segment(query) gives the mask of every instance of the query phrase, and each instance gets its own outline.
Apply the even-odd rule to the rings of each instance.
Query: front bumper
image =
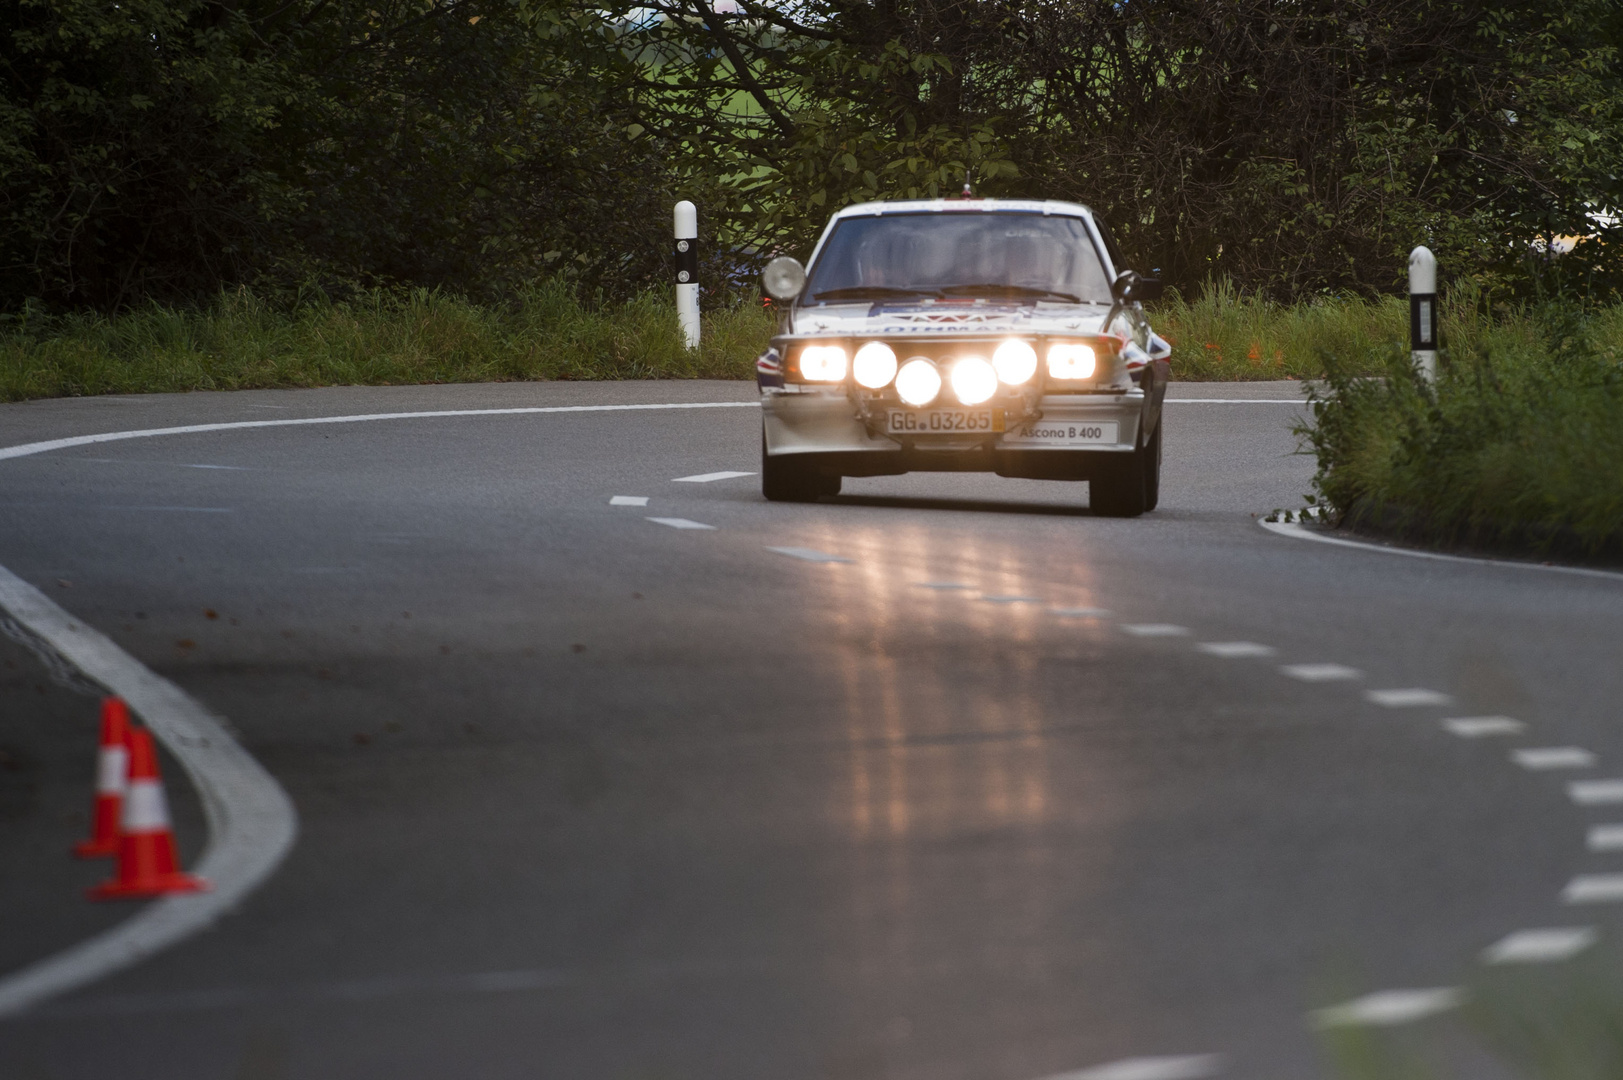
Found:
[[[765,390],[762,405],[766,454],[770,456],[819,455],[819,461],[846,475],[883,475],[917,471],[986,471],[1008,476],[1075,478],[1087,475],[1089,464],[1136,449],[1146,396],[1141,388],[1112,393],[1048,394],[1038,399],[1036,421],[1011,422],[1008,431],[994,434],[891,436],[873,433],[843,389],[836,387],[788,387]],[[1053,436],[1063,440],[1062,429],[1079,425],[1115,423],[1117,441],[1080,446],[1051,444]]]

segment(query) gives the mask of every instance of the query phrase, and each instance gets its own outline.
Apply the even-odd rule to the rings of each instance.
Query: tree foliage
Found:
[[[1105,212],[1134,260],[1190,292],[1215,279],[1284,299],[1326,291],[1383,292],[1397,287],[1409,247],[1428,242],[1451,274],[1469,276],[1490,293],[1544,286],[1604,294],[1623,281],[1607,212],[1623,208],[1623,7],[1602,0],[1042,0],[655,0],[636,4],[541,0],[0,0],[0,218],[0,308],[37,299],[56,306],[114,308],[148,297],[188,299],[240,281],[288,289],[404,283],[497,297],[541,276],[619,292],[666,277],[669,203],[682,196],[699,202],[711,282],[780,250],[804,254],[831,210],[857,200],[955,195],[969,171],[979,193],[1077,199]],[[1538,254],[1561,236],[1595,236],[1558,261]]]

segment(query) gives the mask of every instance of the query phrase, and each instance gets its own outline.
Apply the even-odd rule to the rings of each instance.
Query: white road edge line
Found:
[[[212,892],[162,898],[115,927],[0,978],[0,1017],[18,1014],[43,1000],[75,989],[134,964],[210,926],[240,902],[272,873],[294,844],[298,820],[292,801],[271,775],[231,737],[223,723],[175,685],[145,667],[103,635],[83,623],[4,567],[0,567],[0,610],[92,680],[123,699],[182,765],[201,797],[209,839],[194,871],[212,881]]]
[[[1221,1074],[1225,1064],[1223,1056],[1218,1054],[1185,1055],[1129,1058],[1079,1070],[1052,1075],[1043,1080],[1201,1080]]]
[[[489,409],[434,410],[250,421],[226,422],[100,433],[17,445],[0,448],[0,461],[80,446],[150,437],[235,430],[451,417],[587,413],[598,412],[731,408],[759,408],[759,402],[714,402],[528,407]]]
[[[1623,572],[1577,567],[1453,555],[1378,544],[1322,535],[1293,522],[1267,522],[1259,519],[1258,524],[1269,531],[1285,537],[1394,555],[1483,566],[1503,567],[1561,573],[1615,580],[1623,579]]]

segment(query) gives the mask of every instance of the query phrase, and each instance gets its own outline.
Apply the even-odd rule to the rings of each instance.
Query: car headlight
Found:
[[[923,357],[913,357],[901,366],[895,377],[896,391],[901,400],[910,405],[923,406],[935,400],[941,390],[942,380],[939,370],[933,362]]]
[[[801,377],[811,382],[839,382],[845,378],[848,360],[845,349],[838,345],[807,345],[800,351],[798,364]]]
[[[853,360],[853,374],[859,384],[870,389],[881,389],[890,383],[898,372],[898,360],[893,350],[883,342],[869,341],[857,350]]]
[[[998,384],[998,375],[992,364],[980,356],[966,356],[957,361],[952,367],[951,378],[954,394],[960,402],[966,405],[976,405],[988,400],[995,394]]]
[[[1037,366],[1037,355],[1034,349],[1028,342],[1018,339],[1008,339],[1000,344],[993,354],[993,365],[999,378],[1008,385],[1016,386],[1026,383],[1034,376]]]
[[[1051,378],[1063,380],[1075,380],[1091,378],[1095,373],[1097,364],[1095,352],[1090,346],[1077,343],[1055,343],[1049,347],[1047,355],[1049,374]]]

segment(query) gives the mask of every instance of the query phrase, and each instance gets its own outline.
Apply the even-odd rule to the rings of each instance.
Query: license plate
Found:
[[[1042,447],[1061,447],[1118,444],[1119,424],[1115,421],[1040,420],[1019,423],[1004,437],[1003,445],[1026,445]]]
[[[999,408],[975,409],[889,410],[886,431],[897,434],[957,434],[1000,433],[1005,430],[1004,410]]]

